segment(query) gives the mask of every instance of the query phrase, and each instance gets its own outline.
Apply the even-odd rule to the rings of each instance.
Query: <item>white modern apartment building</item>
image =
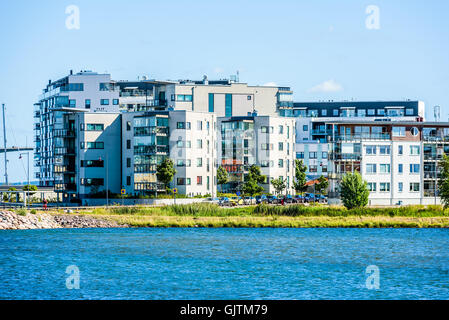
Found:
[[[295,130],[295,120],[281,117],[249,115],[245,117],[218,117],[218,165],[224,167],[228,172],[230,176],[230,181],[223,188],[224,191],[231,192],[235,192],[240,190],[245,180],[245,177],[251,165],[256,165],[260,167],[262,174],[266,176],[266,181],[264,185],[265,192],[276,193],[270,181],[280,178],[286,181],[288,193],[293,193],[294,166],[295,154],[294,148],[295,142],[294,134]]]

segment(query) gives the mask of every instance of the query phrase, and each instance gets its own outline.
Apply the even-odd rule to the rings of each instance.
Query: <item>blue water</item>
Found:
[[[449,299],[449,231],[441,229],[93,229],[75,230],[52,230],[0,231],[0,299]],[[66,288],[66,266],[75,265],[80,269],[80,290]],[[365,283],[368,276],[365,272],[368,265],[376,265],[379,269],[379,290],[368,290]]]

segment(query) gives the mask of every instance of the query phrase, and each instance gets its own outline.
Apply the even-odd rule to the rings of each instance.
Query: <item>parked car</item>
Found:
[[[304,203],[305,201],[305,197],[302,195],[295,195],[294,198],[296,201],[296,203]]]
[[[248,197],[244,197],[244,204],[247,205],[251,205],[256,204],[256,199],[254,197],[246,196]]]
[[[256,204],[267,203],[268,201],[267,196],[265,195],[259,195],[261,196],[256,196]]]
[[[227,197],[222,197],[221,199],[220,197],[219,204],[221,206],[231,206],[231,203],[229,198]]]
[[[267,199],[268,203],[271,204],[276,204],[280,203],[280,199],[275,196],[271,195],[272,196],[268,196]]]
[[[306,193],[304,197],[305,202],[315,202],[315,195],[311,193]]]
[[[243,199],[241,198],[243,197],[239,197],[235,196],[237,197],[232,197],[229,199],[231,203],[231,205],[235,206],[239,205],[243,205],[244,203]]]
[[[290,195],[286,195],[285,197],[284,195],[284,202],[288,204],[297,203],[297,201],[294,197]]]

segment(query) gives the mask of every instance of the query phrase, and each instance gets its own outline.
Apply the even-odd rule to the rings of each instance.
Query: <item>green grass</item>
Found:
[[[75,214],[83,214],[114,221],[134,227],[253,227],[308,228],[333,227],[348,228],[449,228],[449,211],[445,210],[440,206],[406,206],[398,208],[368,208],[348,210],[343,207],[320,205],[306,206],[302,205],[282,206],[270,206],[266,205],[228,208],[222,208],[215,204],[205,203],[183,205],[175,205],[160,207],[147,207],[143,206],[125,207],[113,207],[82,211]]]

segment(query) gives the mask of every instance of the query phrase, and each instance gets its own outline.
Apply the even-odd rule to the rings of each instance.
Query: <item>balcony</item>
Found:
[[[312,135],[332,135],[332,130],[325,130],[317,129],[313,129],[312,131]]]
[[[72,148],[56,147],[54,151],[54,154],[57,155],[61,155],[66,156],[75,155],[75,150],[76,149]]]
[[[351,153],[350,154],[346,153],[339,153],[333,152],[335,153],[330,153],[330,160],[336,161],[341,160],[348,160],[357,161],[361,161],[362,157],[361,154]]]
[[[449,136],[439,135],[424,135],[423,138],[424,141],[427,142],[449,142]]]
[[[339,135],[335,137],[336,142],[337,141],[353,141],[372,140],[391,140],[391,135],[389,134],[368,134],[366,135]]]
[[[161,192],[165,191],[165,185],[161,183],[157,183],[155,182],[149,183],[135,183],[134,187],[136,191],[153,192]]]
[[[55,184],[54,189],[57,192],[76,192],[76,184],[70,183],[63,184],[65,183],[61,184]]]
[[[54,137],[71,138],[75,138],[75,132],[74,130],[64,129],[56,129],[53,131],[53,135]]]
[[[155,126],[151,126],[149,127],[135,127],[134,130],[134,135],[137,136],[147,136],[154,135],[163,136],[167,136],[169,132],[169,131],[168,127]]]
[[[135,146],[134,149],[134,153],[137,155],[167,155],[169,152],[169,147],[165,145],[152,145],[150,146]]]

